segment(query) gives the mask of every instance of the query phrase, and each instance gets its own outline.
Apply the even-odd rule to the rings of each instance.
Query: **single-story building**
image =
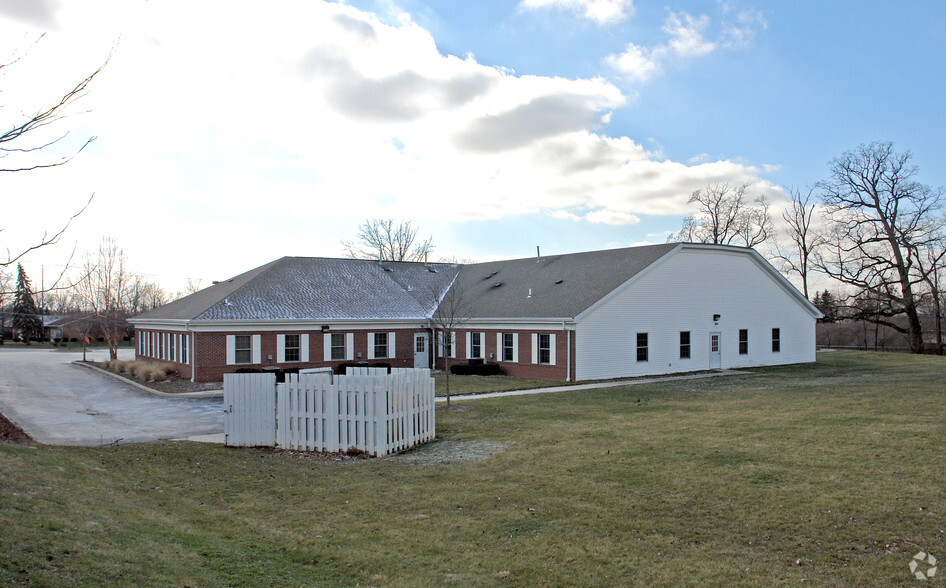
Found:
[[[683,243],[668,244],[470,264],[420,263],[344,259],[285,257],[128,320],[135,326],[138,358],[173,362],[183,376],[199,381],[221,381],[223,374],[249,368],[282,369],[335,366],[345,362],[384,362],[396,367],[443,367],[445,355],[460,363],[472,359],[498,363],[503,374],[559,381],[577,381],[715,369],[810,362],[815,360],[815,322],[822,314],[755,250],[739,247]],[[455,327],[447,334],[439,327],[448,322]]]

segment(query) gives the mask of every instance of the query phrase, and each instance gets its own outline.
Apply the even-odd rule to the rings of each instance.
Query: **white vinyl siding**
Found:
[[[748,254],[739,251],[699,250],[682,248],[656,265],[577,319],[575,345],[576,379],[580,381],[704,370],[710,369],[710,332],[719,332],[721,369],[809,362],[815,361],[815,318],[799,298],[785,290],[782,283]],[[637,332],[648,332],[648,362],[637,362],[633,338]],[[772,354],[770,344],[758,345],[763,333],[768,340],[772,323],[780,326],[780,353]],[[748,354],[738,355],[739,329],[748,329],[757,342],[749,345]],[[680,334],[683,330],[690,333],[690,358],[680,359]],[[720,317],[716,325],[713,318],[717,313]]]

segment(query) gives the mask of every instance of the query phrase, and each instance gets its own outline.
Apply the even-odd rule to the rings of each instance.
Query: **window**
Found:
[[[644,362],[648,361],[648,333],[637,333],[636,337],[637,339],[637,362]]]
[[[772,328],[772,352],[776,353],[780,352],[780,328]]]
[[[234,338],[234,363],[239,364],[249,364],[252,360],[252,343],[250,335],[236,335]]]
[[[739,355],[748,354],[748,329],[739,329]]]
[[[164,349],[165,333],[157,333],[157,357],[160,359],[165,359],[164,353]]]
[[[455,349],[456,333],[452,331],[448,333],[444,331],[438,331],[438,338],[440,357],[446,357],[455,358]]]
[[[502,361],[515,361],[515,338],[513,333],[502,333]]]
[[[285,334],[284,361],[287,362],[297,362],[301,360],[301,353],[300,334]]]
[[[176,344],[176,338],[179,336],[175,334],[170,334],[168,342],[168,359],[172,361],[176,361],[177,360],[175,352],[176,347],[175,342]]]
[[[189,362],[188,353],[188,337],[186,334],[181,336],[181,363],[187,364]]]
[[[481,333],[477,332],[473,332],[471,335],[471,343],[470,358],[479,358],[483,357],[482,352],[482,346]]]
[[[374,351],[373,358],[388,358],[388,333],[374,333],[374,338],[373,345]]]
[[[346,337],[344,333],[332,333],[330,337],[330,359],[334,361],[342,360],[346,360]]]
[[[543,364],[551,364],[551,336],[548,334],[538,334],[538,363]]]
[[[690,335],[690,331],[681,331],[680,334],[680,359],[689,359],[691,356]]]

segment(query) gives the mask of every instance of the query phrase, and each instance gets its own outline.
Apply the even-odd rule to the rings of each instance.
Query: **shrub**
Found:
[[[455,364],[451,366],[450,370],[452,374],[459,375],[475,375],[484,376],[501,375],[500,365],[496,363],[484,363],[482,364]]]

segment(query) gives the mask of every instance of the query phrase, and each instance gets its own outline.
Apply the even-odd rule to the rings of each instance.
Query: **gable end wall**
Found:
[[[760,268],[746,253],[705,250],[681,249],[627,287],[581,318],[576,327],[576,376],[578,380],[598,379],[706,370],[710,369],[710,332],[720,332],[721,368],[730,368],[810,362],[815,360],[815,318],[767,272]],[[648,361],[637,362],[636,333],[648,333]],[[690,331],[691,359],[680,359],[680,331]],[[738,353],[739,329],[749,330],[749,354]],[[780,328],[781,352],[772,353],[772,328]],[[719,324],[713,324],[713,314],[720,314]]]

